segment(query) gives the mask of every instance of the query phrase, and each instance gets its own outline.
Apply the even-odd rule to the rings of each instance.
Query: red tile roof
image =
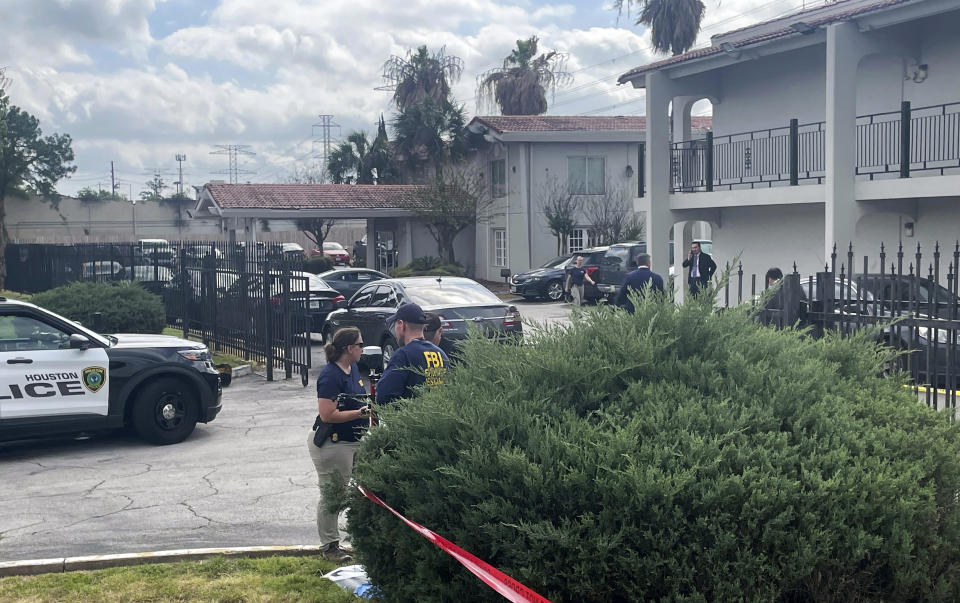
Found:
[[[637,67],[618,77],[618,83],[622,84],[647,73],[668,66],[687,62],[706,57],[719,54],[725,52],[719,45],[694,50],[643,66]],[[852,7],[848,10],[830,14],[817,18],[810,19],[805,21],[810,27],[818,27],[852,19],[859,16],[908,2],[913,0],[878,0],[873,3]],[[781,29],[732,42],[735,49],[759,44],[783,37],[805,35],[788,26]],[[790,17],[778,17],[778,18],[734,31],[741,31],[767,23],[782,21]],[[792,17],[799,17],[806,13],[813,12],[818,9],[797,12]]]
[[[499,133],[514,132],[564,132],[581,131],[585,132],[594,131],[633,131],[640,132],[645,131],[646,121],[645,117],[639,116],[476,116],[473,121],[478,121]],[[696,129],[709,129],[711,125],[711,117],[693,117],[692,127]]]
[[[204,186],[221,209],[256,208],[275,209],[410,209],[415,192],[422,187],[414,185],[358,185],[336,184],[233,184],[209,183]]]

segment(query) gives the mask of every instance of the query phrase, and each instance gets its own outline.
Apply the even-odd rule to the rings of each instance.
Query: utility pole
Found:
[[[224,174],[229,176],[229,184],[238,184],[238,176],[242,174],[254,174],[254,171],[238,169],[238,156],[243,155],[252,156],[256,154],[248,150],[251,145],[244,145],[234,144],[232,145],[213,145],[213,147],[220,150],[210,152],[209,154],[228,155],[229,166],[227,170],[221,170],[212,173],[217,174]]]
[[[179,179],[176,184],[178,188],[178,195],[181,196],[183,195],[183,174],[182,165],[185,160],[186,162],[186,154],[176,154],[174,159],[178,162],[179,168]]]
[[[186,159],[186,155],[177,153],[175,158],[179,166],[179,178],[177,183],[178,191],[176,200],[177,214],[177,223],[178,233],[182,235],[182,217],[183,187],[183,175],[182,164]]]
[[[321,121],[312,125],[313,141],[313,159],[319,159],[322,182],[327,182],[327,166],[331,152],[331,148],[334,141],[333,134],[333,129],[336,128],[338,137],[340,133],[340,125],[333,122],[333,115],[325,114],[318,115]]]
[[[115,177],[114,162],[115,161],[111,161],[111,193],[113,197],[117,197],[117,186]]]

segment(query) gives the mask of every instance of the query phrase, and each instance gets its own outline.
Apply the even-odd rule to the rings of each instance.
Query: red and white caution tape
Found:
[[[487,563],[434,532],[408,519],[385,503],[379,498],[362,487],[358,486],[361,493],[370,500],[388,510],[439,548],[453,557],[481,580],[511,602],[518,603],[550,603],[550,601]]]

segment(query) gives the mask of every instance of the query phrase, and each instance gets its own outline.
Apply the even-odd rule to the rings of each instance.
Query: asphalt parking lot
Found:
[[[0,561],[221,546],[316,544],[315,511],[317,492],[314,469],[306,451],[306,438],[316,412],[313,386],[301,387],[299,379],[269,383],[257,375],[237,379],[224,393],[224,408],[217,420],[201,426],[182,444],[157,448],[124,433],[0,444]],[[570,305],[520,301],[522,315],[538,322],[566,321]],[[323,362],[319,344],[314,346],[314,375]]]

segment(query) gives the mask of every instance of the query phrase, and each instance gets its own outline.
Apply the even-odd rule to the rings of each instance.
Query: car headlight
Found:
[[[208,348],[199,348],[182,350],[178,350],[178,354],[182,357],[190,361],[201,362],[209,361],[211,358]]]
[[[936,342],[942,344],[947,344],[948,342],[949,331],[946,329],[936,329]],[[931,341],[931,329],[927,327],[918,327],[917,332],[919,337],[928,341]]]

